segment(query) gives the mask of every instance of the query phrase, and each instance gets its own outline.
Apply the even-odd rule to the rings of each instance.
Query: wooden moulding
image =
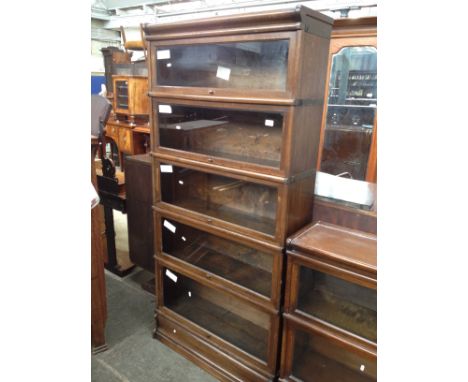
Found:
[[[156,338],[169,337],[177,344],[185,348],[191,353],[200,354],[205,358],[210,359],[209,363],[228,370],[227,374],[246,373],[255,376],[254,380],[271,380],[275,372],[277,352],[278,348],[279,314],[270,312],[262,307],[249,300],[241,300],[231,292],[224,290],[193,273],[186,266],[178,269],[157,256],[156,261],[157,298],[156,331]],[[221,292],[233,299],[231,303],[233,311],[241,309],[236,300],[242,305],[249,306],[249,310],[258,312],[252,318],[259,316],[268,317],[268,334],[266,350],[267,360],[259,359],[186,318],[167,307],[164,298],[163,281],[165,269],[169,269],[194,281],[200,285],[209,288],[206,290]],[[172,325],[169,329],[161,324],[161,318],[170,320]],[[192,340],[188,340],[187,336],[179,335],[182,333],[190,334]]]
[[[303,29],[311,33],[325,36],[329,35],[333,23],[333,19],[303,6],[299,6],[294,9],[284,10],[276,10],[265,12],[256,12],[224,16],[213,18],[208,18],[185,21],[180,21],[176,23],[144,24],[143,29],[147,40],[163,40],[190,37],[195,33],[199,36],[206,36],[232,34],[245,34],[296,30]]]
[[[315,171],[289,184],[282,184],[252,177],[238,175],[216,166],[202,164],[194,165],[174,159],[164,160],[154,158],[153,172],[154,185],[153,202],[155,207],[161,210],[181,214],[204,223],[252,237],[259,241],[279,246],[283,246],[287,237],[295,232],[312,220],[313,188],[315,177]],[[205,173],[218,175],[260,185],[264,185],[276,190],[277,194],[275,222],[275,228],[272,234],[230,222],[162,201],[161,195],[160,164],[166,164],[190,169]]]
[[[225,291],[233,294],[242,299],[254,302],[265,309],[274,314],[278,312],[280,303],[281,281],[283,258],[283,253],[280,247],[273,249],[269,246],[265,246],[264,243],[257,242],[246,236],[235,235],[229,232],[194,220],[181,215],[162,211],[157,208],[154,212],[155,242],[157,245],[155,249],[155,258],[159,258],[172,267],[179,269],[184,268],[189,269],[195,274],[201,278],[205,278],[219,288]],[[172,220],[208,233],[224,239],[229,240],[259,251],[272,258],[272,265],[270,297],[250,289],[246,286],[236,283],[210,271],[187,262],[163,251],[162,242],[162,229],[161,220],[166,218]]]

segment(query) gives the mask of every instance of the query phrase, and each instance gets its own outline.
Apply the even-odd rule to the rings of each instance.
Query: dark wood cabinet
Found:
[[[154,271],[154,247],[153,243],[154,235],[152,205],[152,170],[150,154],[140,154],[142,155],[128,156],[126,159],[126,168],[125,172],[126,180],[126,202],[128,226],[129,251],[130,259],[133,263],[153,273]]]
[[[280,333],[280,310],[284,256],[283,251],[286,238],[311,221],[317,155],[319,143],[332,19],[304,7],[292,9],[230,16],[168,24],[144,25],[148,48],[154,190],[154,213],[157,293],[156,328],[154,336],[198,364],[221,380],[270,381],[277,377]]]
[[[286,381],[368,381],[376,381],[377,343],[377,297],[376,236],[326,223],[318,222],[303,229],[288,240],[286,281],[281,369],[281,380]]]

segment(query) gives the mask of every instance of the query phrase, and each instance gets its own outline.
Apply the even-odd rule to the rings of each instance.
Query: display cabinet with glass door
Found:
[[[326,112],[323,117],[321,140],[321,147],[318,166],[318,170],[332,175],[376,183],[376,154],[377,80],[377,59],[376,34],[376,18],[361,20],[337,20],[338,27],[332,35],[330,51],[328,81],[327,85],[328,91],[325,103]],[[355,27],[347,34],[340,30],[339,26],[348,24]]]

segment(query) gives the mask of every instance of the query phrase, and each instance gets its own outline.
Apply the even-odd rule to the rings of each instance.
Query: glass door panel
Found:
[[[295,340],[292,367],[292,373],[294,377],[306,382],[336,382],[340,381],[347,382],[371,382],[377,380],[377,370],[376,359],[366,358],[358,354],[346,350],[342,347],[321,336],[308,333],[297,329],[294,334]]]
[[[275,235],[278,192],[277,188],[232,178],[176,166],[161,164],[161,195],[162,201],[193,211],[271,235]]]
[[[164,305],[181,316],[254,356],[262,360],[267,361],[269,331],[271,324],[271,318],[268,314],[254,308],[239,299],[212,288],[207,287],[189,278],[168,269],[163,269]]]
[[[199,87],[284,91],[286,89],[289,40],[276,40],[272,41],[251,41],[228,43],[198,44],[192,45],[177,45],[165,47],[159,47],[156,52],[157,78],[157,86]]]
[[[367,288],[303,266],[301,266],[299,276],[299,290],[297,302],[297,309],[346,330],[377,343],[377,295],[376,290]]]
[[[283,114],[276,112],[249,111],[234,109],[188,106],[173,104],[158,104],[156,109],[160,142],[160,146],[216,157],[278,168],[280,164],[283,126]]]

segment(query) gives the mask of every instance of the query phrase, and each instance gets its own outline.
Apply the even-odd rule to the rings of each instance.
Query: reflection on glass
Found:
[[[172,104],[162,108],[162,112],[157,111],[160,139],[160,146],[239,161],[279,168],[281,152],[283,115],[279,113],[272,113],[214,108],[185,106]]]
[[[208,271],[268,297],[271,295],[271,286],[273,262],[273,256],[271,255],[226,239],[208,233],[169,219],[161,218],[163,251],[167,254],[176,257],[204,270]]]
[[[306,313],[370,340],[376,342],[377,340],[377,296],[375,290],[363,287],[332,276],[324,273],[318,272],[306,267],[301,267],[299,283],[299,291],[297,304],[297,308]]]
[[[180,167],[161,164],[161,189],[162,201],[190,210],[271,235],[275,234],[277,198],[277,189],[272,187],[208,173]]]
[[[267,359],[268,341],[268,335],[270,327],[270,319],[269,315],[252,307],[243,301],[213,288],[209,288],[189,278],[168,269],[164,269],[163,283],[164,297],[164,305],[178,314],[252,355],[264,361]]]
[[[377,100],[377,50],[373,47],[346,47],[333,56],[329,89],[327,116],[321,166],[321,171],[336,175],[344,175],[353,179],[365,180],[368,160],[372,137]]]
[[[289,40],[269,41],[241,42],[220,44],[199,44],[187,46],[179,45],[161,48],[157,48],[157,85],[164,86],[203,87],[266,90],[286,90],[287,64]]]
[[[318,335],[312,335],[303,331],[297,330],[295,336],[292,370],[292,375],[300,380],[314,382],[336,382],[340,381],[353,382],[369,382],[377,380],[377,367],[375,359],[368,359],[358,354],[353,353]]]

